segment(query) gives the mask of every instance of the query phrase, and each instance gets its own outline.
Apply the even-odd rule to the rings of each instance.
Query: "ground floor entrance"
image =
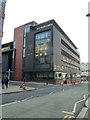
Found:
[[[80,81],[80,78],[78,77],[77,76],[74,72],[73,74],[60,72],[52,71],[44,71],[42,72],[26,72],[22,75],[24,76],[23,79],[25,79],[27,81],[32,81],[41,82],[45,82],[57,84],[65,84],[74,83],[78,81],[76,80]]]

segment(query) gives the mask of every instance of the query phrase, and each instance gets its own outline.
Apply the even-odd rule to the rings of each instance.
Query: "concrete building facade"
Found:
[[[71,82],[72,78],[74,80],[72,81],[78,80],[78,79],[80,72],[80,55],[77,50],[77,48],[75,45],[66,34],[55,21],[56,20],[51,20],[40,24],[38,24],[35,22],[34,21],[23,25],[19,27],[15,28],[14,33],[14,44],[15,48],[13,52],[14,52],[15,57],[14,62],[14,79],[18,81],[25,79],[28,81],[39,81],[44,82],[46,81],[54,83],[60,83],[64,81],[65,80],[67,80],[67,83]]]

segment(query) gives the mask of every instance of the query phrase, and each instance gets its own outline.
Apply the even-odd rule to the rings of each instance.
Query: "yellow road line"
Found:
[[[65,115],[63,119],[64,120],[71,120],[71,119],[76,117],[69,115]]]

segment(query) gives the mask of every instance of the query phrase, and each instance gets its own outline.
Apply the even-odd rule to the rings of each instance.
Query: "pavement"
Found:
[[[8,94],[18,92],[22,92],[26,90],[30,90],[28,91],[32,90],[35,90],[37,88],[32,87],[28,87],[26,86],[22,88],[19,87],[21,86],[15,85],[9,85],[9,87],[7,88],[3,88],[5,89],[0,90],[0,94]],[[24,90],[24,88],[25,88],[25,89]]]
[[[23,82],[13,82],[11,81],[11,83],[9,84],[9,87],[7,88],[4,87],[4,89],[0,89],[0,94],[10,94],[10,93],[22,92],[26,90],[29,90],[30,91],[30,90],[35,90],[36,88],[33,87],[27,87],[26,84],[24,88],[20,88],[20,86]],[[33,84],[42,84],[42,85],[46,85],[46,83],[37,83],[35,82],[35,83],[33,82]],[[72,85],[72,84],[67,84],[67,85]],[[49,84],[49,85],[52,85],[52,84]],[[0,85],[0,87],[2,86]],[[12,83],[14,83],[12,84]],[[24,89],[25,88],[25,89]]]

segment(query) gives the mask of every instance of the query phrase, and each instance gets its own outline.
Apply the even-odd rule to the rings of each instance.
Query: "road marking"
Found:
[[[31,97],[18,101],[20,100],[16,100],[13,102],[0,105],[0,107],[11,105],[21,102],[23,102],[30,99],[31,98],[33,98],[33,96],[29,96]]]
[[[77,101],[74,105],[73,111],[71,112],[75,113],[77,104],[81,102],[86,100],[86,96],[84,94],[84,99]]]
[[[64,92],[64,89],[63,90]]]
[[[74,113],[73,112],[63,111],[62,112],[64,113],[74,115]]]
[[[0,106],[1,107],[10,105],[15,104],[20,102],[22,101],[16,101],[14,102],[1,105]]]
[[[51,92],[51,93],[48,94],[50,95],[54,93],[55,92]]]
[[[27,98],[20,101],[25,101],[30,99],[34,97],[35,96],[31,96]]]
[[[63,119],[64,120],[71,120],[71,118],[75,118],[75,116],[67,115],[65,115]]]
[[[83,99],[76,102],[75,101],[74,107],[72,112],[65,111],[61,111],[64,113],[69,114],[75,115],[74,114],[76,110],[77,104],[81,102],[86,100],[86,97],[85,94]]]

